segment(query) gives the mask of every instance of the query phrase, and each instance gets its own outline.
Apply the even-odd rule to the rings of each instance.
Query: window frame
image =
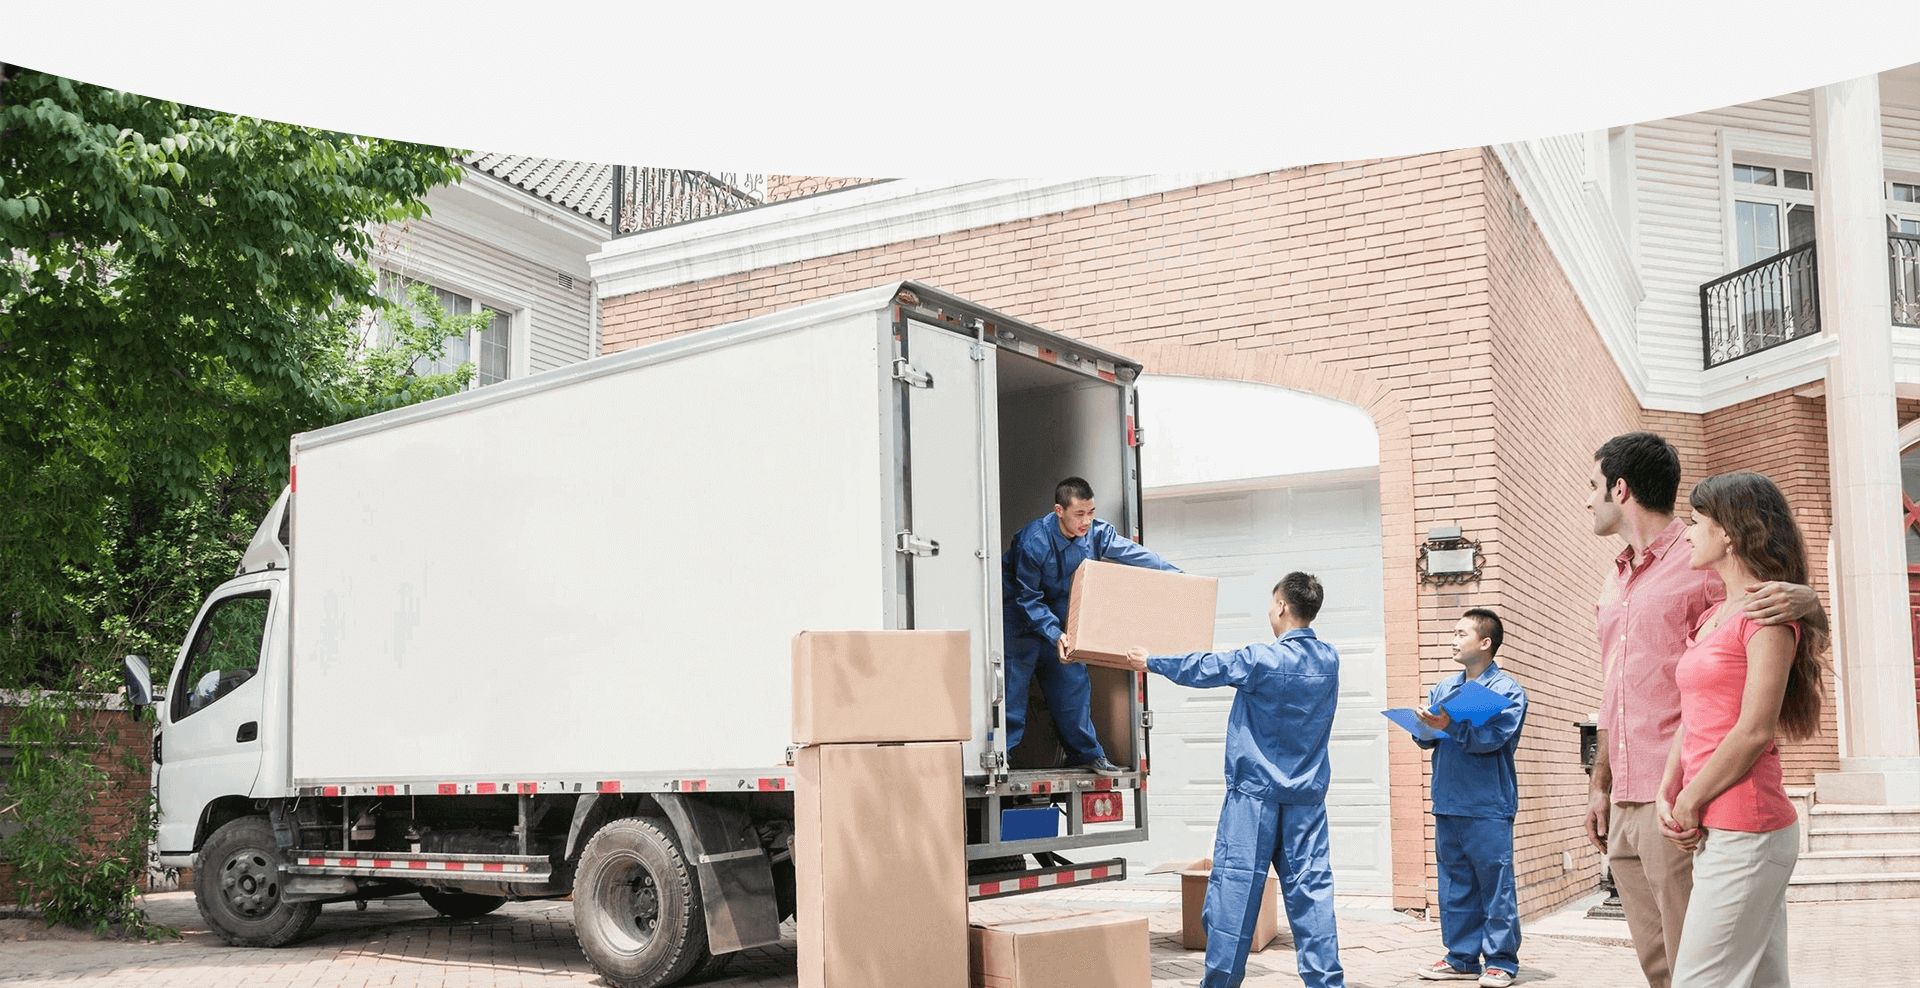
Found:
[[[193,633],[180,657],[180,666],[173,689],[167,698],[169,722],[177,724],[194,715],[208,710],[258,676],[265,659],[268,641],[271,637],[276,595],[272,587],[256,587],[236,591],[217,598],[203,610],[193,628]],[[193,690],[193,681],[201,675],[193,668],[197,649],[219,611],[233,602],[243,599],[257,599],[266,601],[253,671],[248,680],[214,696],[203,705],[189,709],[188,702]]]
[[[527,329],[531,324],[531,310],[528,306],[499,301],[492,293],[474,291],[456,279],[449,279],[435,272],[424,271],[406,272],[395,267],[377,266],[376,271],[376,291],[383,294],[388,290],[383,283],[388,278],[398,279],[406,286],[417,283],[467,301],[470,306],[492,312],[505,319],[508,338],[506,349],[506,375],[497,381],[485,383],[481,382],[481,366],[479,358],[484,330],[469,332],[466,339],[469,361],[474,364],[475,372],[465,390],[469,391],[492,384],[504,383],[519,379],[531,372],[528,365],[529,345]]]

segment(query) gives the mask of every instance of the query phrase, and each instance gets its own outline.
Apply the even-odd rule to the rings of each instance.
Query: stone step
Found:
[[[1920,849],[1920,826],[1901,826],[1897,827],[1854,827],[1823,829],[1811,829],[1807,838],[1810,851],[1895,850]]]
[[[1809,851],[1801,854],[1795,869],[1795,876],[1910,874],[1920,874],[1920,845],[1903,849],[1885,850],[1869,850]]]
[[[1808,815],[1808,827],[1811,832],[1840,828],[1857,828],[1920,827],[1920,807],[1895,807],[1863,805],[1815,804]]]
[[[1787,889],[1788,902],[1812,902],[1920,898],[1920,872],[1904,873],[1805,875],[1796,871]]]

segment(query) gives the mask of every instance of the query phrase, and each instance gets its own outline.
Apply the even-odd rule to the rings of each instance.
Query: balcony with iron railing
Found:
[[[612,224],[614,236],[618,236],[763,205],[767,201],[768,176],[761,174],[705,172],[697,170],[617,166],[612,168]]]
[[[1700,292],[1704,368],[1711,369],[1821,332],[1816,245],[1807,242],[1702,285]],[[1890,234],[1888,238],[1891,320],[1894,325],[1920,328],[1920,235]]]

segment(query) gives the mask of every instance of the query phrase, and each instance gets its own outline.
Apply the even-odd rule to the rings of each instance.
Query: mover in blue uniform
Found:
[[[1441,933],[1448,955],[1417,973],[1428,980],[1472,980],[1487,988],[1507,988],[1518,971],[1517,954],[1521,939],[1513,865],[1513,829],[1517,808],[1515,753],[1527,708],[1527,697],[1520,685],[1494,662],[1505,636],[1501,619],[1491,610],[1477,608],[1466,611],[1454,630],[1454,658],[1464,669],[1434,685],[1419,720],[1445,736],[1416,743],[1434,752],[1431,781],[1439,883]],[[1467,682],[1474,682],[1514,701],[1479,725],[1454,721],[1441,705]]]
[[[1338,694],[1339,653],[1317,637],[1310,625],[1323,603],[1324,589],[1313,575],[1289,572],[1274,589],[1268,618],[1276,640],[1231,651],[1150,658],[1143,648],[1130,651],[1131,664],[1189,687],[1233,687],[1237,692],[1230,711],[1226,740],[1226,798],[1221,812],[1203,914],[1207,931],[1206,968],[1201,988],[1232,988],[1242,983],[1269,867],[1278,871],[1295,945],[1300,977],[1309,988],[1343,988],[1345,981],[1338,954],[1325,798],[1330,778],[1328,747]]]
[[[1117,776],[1126,772],[1109,761],[1096,735],[1091,716],[1091,680],[1084,665],[1065,662],[1069,645],[1064,634],[1072,576],[1081,563],[1090,559],[1178,572],[1176,568],[1154,553],[1121,536],[1110,524],[1094,518],[1094,493],[1086,480],[1070,476],[1056,486],[1053,511],[1024,526],[1013,538],[1003,566],[1007,750],[1015,749],[1023,740],[1030,687],[1036,675],[1071,766],[1087,766],[1100,775]]]

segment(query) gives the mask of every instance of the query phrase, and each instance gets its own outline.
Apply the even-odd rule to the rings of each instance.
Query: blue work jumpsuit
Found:
[[[1440,925],[1449,964],[1457,970],[1479,972],[1486,966],[1517,973],[1521,937],[1513,861],[1513,829],[1517,808],[1516,750],[1527,707],[1526,693],[1512,677],[1491,662],[1475,682],[1516,702],[1482,724],[1450,723],[1443,738],[1415,742],[1434,752],[1431,785],[1439,879]],[[1438,682],[1428,694],[1428,710],[1445,701],[1465,683],[1464,670]]]
[[[1302,981],[1311,988],[1344,988],[1344,974],[1339,960],[1325,798],[1330,778],[1328,747],[1338,696],[1338,652],[1309,629],[1291,630],[1276,640],[1232,651],[1149,658],[1148,669],[1189,688],[1232,686],[1237,692],[1230,711],[1226,739],[1226,798],[1221,812],[1203,914],[1208,939],[1202,988],[1234,988],[1242,983],[1269,867],[1278,872]]]
[[[1071,540],[1062,534],[1056,515],[1050,513],[1024,526],[1014,537],[1003,563],[1007,750],[1015,749],[1023,739],[1030,686],[1036,674],[1071,765],[1087,764],[1106,757],[1091,723],[1091,680],[1084,665],[1058,662],[1057,641],[1064,632],[1072,575],[1082,562],[1090,559],[1177,572],[1177,568],[1149,550],[1121,536],[1113,526],[1096,518],[1085,536]]]

